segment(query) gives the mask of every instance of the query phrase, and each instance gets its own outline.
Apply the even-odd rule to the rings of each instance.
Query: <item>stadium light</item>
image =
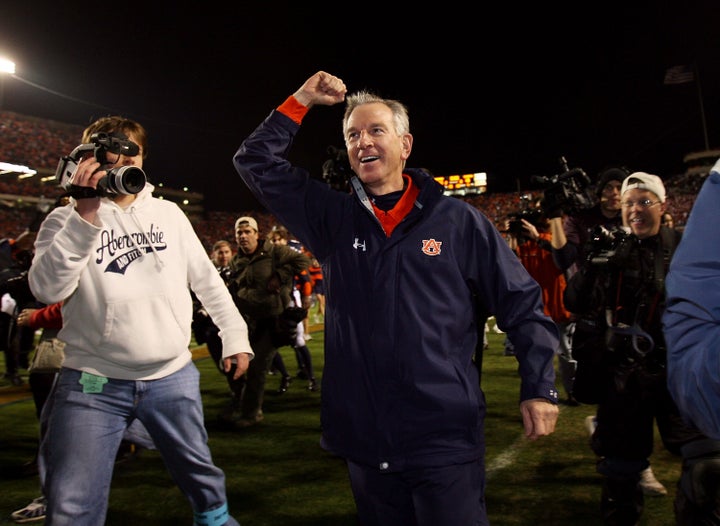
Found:
[[[31,177],[38,173],[37,171],[29,168],[26,166],[13,164],[5,162],[0,162],[0,175],[11,173],[17,173],[22,175],[18,176],[23,178],[27,177]]]
[[[8,59],[0,57],[0,72],[5,73],[11,74],[15,74],[15,63]]]
[[[12,61],[3,57],[0,57],[0,110],[4,109],[3,108],[4,90],[4,80],[5,74],[14,75],[15,73],[15,63]]]

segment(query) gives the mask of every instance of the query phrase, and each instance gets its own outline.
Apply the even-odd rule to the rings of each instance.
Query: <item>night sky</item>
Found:
[[[84,2],[82,10],[68,2],[3,1],[0,5],[0,53],[17,62],[16,78],[5,78],[2,105],[5,110],[83,125],[105,114],[121,114],[141,121],[150,133],[150,155],[144,167],[151,181],[204,192],[206,209],[237,211],[258,207],[231,165],[232,156],[244,137],[311,74],[321,69],[342,77],[350,91],[366,88],[409,105],[414,145],[408,165],[428,168],[437,175],[487,171],[490,191],[511,191],[528,185],[532,175],[551,176],[560,172],[559,156],[592,176],[611,163],[668,177],[684,171],[683,155],[706,148],[720,147],[720,36],[716,29],[720,16],[717,1],[575,2],[572,7],[506,2],[501,5],[482,3],[462,8],[440,1],[430,10],[417,4],[367,3],[238,2],[230,8],[204,2],[184,10],[170,2]],[[290,159],[320,177],[328,146],[342,146],[341,125],[343,105],[312,108],[296,141]],[[696,63],[700,82],[666,86],[662,80],[668,67]]]

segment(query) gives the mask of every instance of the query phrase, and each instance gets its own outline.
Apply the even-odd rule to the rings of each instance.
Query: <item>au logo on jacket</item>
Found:
[[[441,247],[443,242],[432,239],[427,240],[423,240],[422,243],[422,249],[421,249],[423,253],[429,256],[435,256],[440,255],[441,251]]]

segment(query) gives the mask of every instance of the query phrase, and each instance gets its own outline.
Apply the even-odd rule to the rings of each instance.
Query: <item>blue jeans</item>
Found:
[[[81,371],[63,368],[47,406],[48,429],[41,446],[41,454],[45,469],[44,492],[49,501],[45,525],[97,526],[105,523],[110,488],[116,453],[127,428],[134,419],[141,421],[161,455],[173,480],[190,501],[195,517],[194,524],[206,526],[239,526],[237,521],[228,515],[224,472],[213,464],[208,444],[199,385],[199,372],[191,361],[185,368],[164,378],[150,381],[136,381],[109,379],[101,387],[101,392],[82,392],[89,384],[80,382],[83,375]]]

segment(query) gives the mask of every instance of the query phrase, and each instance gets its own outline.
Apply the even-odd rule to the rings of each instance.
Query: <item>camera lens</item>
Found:
[[[142,169],[132,166],[124,166],[108,171],[107,176],[101,179],[98,183],[98,188],[105,194],[121,194],[130,195],[139,193],[144,188],[146,181],[146,175]]]

